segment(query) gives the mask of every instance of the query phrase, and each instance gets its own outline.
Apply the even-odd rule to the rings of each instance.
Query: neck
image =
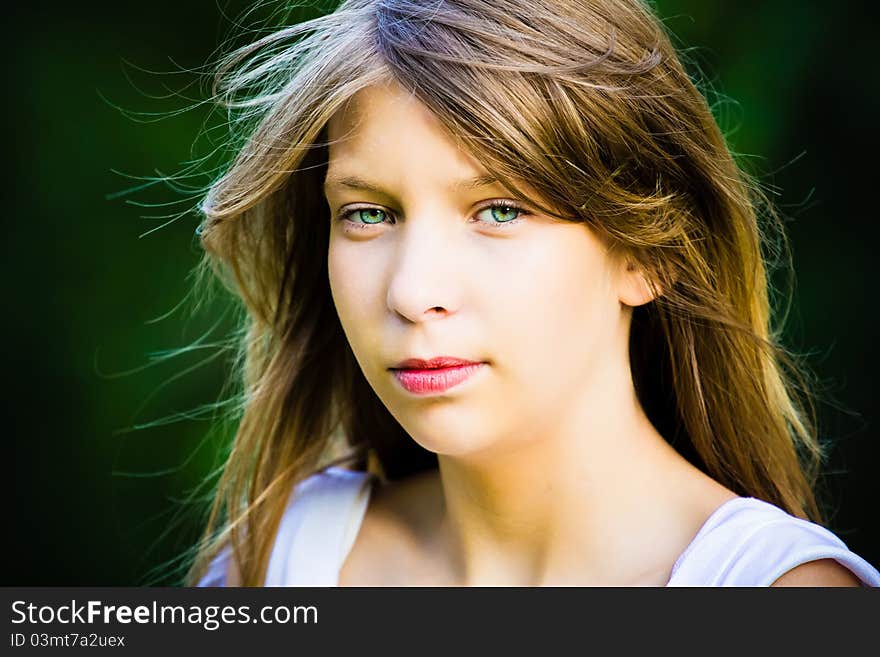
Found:
[[[573,582],[596,583],[614,579],[640,561],[640,552],[652,548],[632,539],[636,536],[651,535],[650,526],[672,521],[662,513],[664,499],[670,501],[670,476],[679,476],[689,466],[654,429],[639,406],[627,368],[609,380],[608,376],[599,377],[601,384],[582,392],[569,414],[554,418],[529,435],[499,437],[498,448],[463,456],[439,455],[440,475],[445,502],[443,529],[454,573],[463,585],[536,585]]]

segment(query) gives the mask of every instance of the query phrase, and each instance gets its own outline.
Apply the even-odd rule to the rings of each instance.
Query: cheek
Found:
[[[356,351],[364,333],[369,329],[377,292],[378,280],[378,273],[372,269],[369,262],[363,262],[363,254],[351,248],[353,244],[340,240],[335,240],[331,237],[328,254],[329,283],[334,304],[342,326],[352,346]]]
[[[497,282],[489,296],[493,311],[492,329],[498,345],[506,353],[497,355],[500,360],[507,359],[518,375],[530,379],[548,391],[568,384],[587,368],[606,340],[617,306],[610,283],[603,252],[582,227],[573,226],[545,232],[543,240],[534,240],[527,249],[519,253],[515,262],[508,263],[506,276],[495,276]]]
[[[328,265],[329,281],[332,297],[338,313],[344,324],[348,300],[353,297],[352,283],[355,279],[349,259],[344,258],[344,249],[340,249],[331,237],[328,253]]]

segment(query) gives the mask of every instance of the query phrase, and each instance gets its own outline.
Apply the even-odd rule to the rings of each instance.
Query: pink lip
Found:
[[[432,394],[441,393],[465,381],[483,367],[485,363],[447,357],[439,357],[427,361],[419,359],[411,359],[404,361],[391,370],[398,381],[407,391],[416,394]]]
[[[478,364],[479,362],[448,356],[439,356],[426,360],[415,358],[407,359],[395,365],[393,369],[432,369],[474,364]]]

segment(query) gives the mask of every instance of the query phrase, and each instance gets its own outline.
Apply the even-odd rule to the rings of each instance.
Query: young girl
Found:
[[[805,384],[773,329],[763,248],[771,245],[770,228],[785,236],[773,211],[759,217],[761,192],[734,161],[705,100],[688,77],[660,23],[642,0],[347,0],[332,14],[283,29],[233,54],[219,67],[218,92],[246,129],[236,158],[205,198],[201,237],[208,258],[248,309],[242,350],[243,412],[188,582],[204,585],[668,585],[880,585],[879,572],[826,529],[813,489],[823,457],[808,402],[794,393]]]

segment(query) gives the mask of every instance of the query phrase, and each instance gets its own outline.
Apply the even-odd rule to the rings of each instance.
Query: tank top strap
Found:
[[[340,467],[331,466],[301,481],[292,491],[274,542],[265,580],[265,586],[337,586],[339,571],[354,542],[366,511],[374,477],[372,473],[348,470]]]
[[[833,558],[853,572],[867,586],[880,586],[880,573],[865,560],[854,553],[833,533],[820,525],[792,516],[779,507],[751,497],[740,497],[727,501],[711,515],[674,566],[668,586],[769,586],[784,573],[801,564],[820,559]]]

